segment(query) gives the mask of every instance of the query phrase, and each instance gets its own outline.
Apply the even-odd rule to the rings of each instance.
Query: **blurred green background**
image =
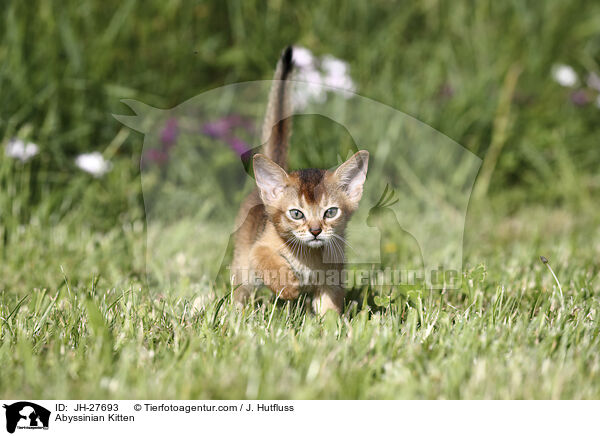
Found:
[[[316,55],[329,54],[348,62],[358,93],[410,114],[486,159],[477,182],[475,208],[479,205],[503,217],[532,204],[590,211],[600,188],[597,90],[587,84],[587,76],[600,71],[600,5],[593,2],[486,2],[322,2],[287,6],[283,2],[199,1],[18,2],[5,0],[1,18],[0,67],[0,142],[5,145],[13,137],[38,144],[40,153],[25,164],[3,155],[0,159],[0,231],[4,263],[12,269],[1,276],[0,284],[17,286],[21,275],[16,272],[33,257],[39,259],[33,276],[39,274],[37,286],[44,285],[43,271],[56,272],[56,251],[69,253],[68,246],[88,234],[112,234],[123,255],[123,271],[137,275],[144,267],[135,260],[138,235],[125,229],[134,227],[142,234],[144,224],[139,165],[143,136],[118,123],[111,115],[132,113],[119,99],[131,98],[162,109],[173,107],[202,92],[230,83],[271,78],[275,62],[283,46],[292,43],[307,47]],[[114,168],[103,178],[93,178],[73,165],[77,154],[100,151]],[[557,64],[571,65],[579,77],[575,86],[565,87],[553,80],[552,71]],[[60,222],[67,234],[37,245]],[[103,270],[102,259],[93,259],[86,270]],[[87,260],[65,256],[64,264],[81,264]],[[25,252],[15,258],[14,245]],[[97,252],[90,248],[92,260]]]
[[[306,46],[316,54],[331,54],[348,62],[359,93],[409,113],[483,157],[492,142],[503,83],[511,67],[521,71],[506,115],[509,121],[491,183],[492,192],[519,190],[518,198],[539,201],[561,201],[586,195],[598,186],[597,170],[600,154],[595,137],[598,115],[594,93],[584,85],[587,74],[599,71],[600,47],[600,6],[594,2],[437,2],[325,2],[287,7],[283,2],[140,1],[96,2],[3,2],[0,54],[0,89],[2,97],[0,137],[26,136],[42,147],[37,170],[55,172],[49,183],[66,183],[73,175],[68,165],[75,154],[92,150],[105,151],[122,127],[109,115],[128,111],[118,100],[130,97],[161,108],[170,108],[206,90],[230,83],[271,78],[274,64],[283,46],[292,43]],[[575,88],[563,88],[551,79],[552,66],[563,62],[574,67],[581,79]],[[129,158],[140,151],[141,135],[130,135],[119,148],[114,159]],[[582,87],[589,95],[585,103],[573,104],[571,94]]]
[[[538,298],[555,283],[536,258],[542,253],[555,260],[559,275],[587,309],[594,311],[591,284],[598,272],[598,202],[600,191],[599,105],[600,43],[600,2],[585,1],[451,1],[393,2],[378,0],[301,2],[265,1],[192,1],[124,0],[90,1],[0,0],[0,288],[3,338],[14,338],[18,323],[25,335],[68,331],[66,325],[84,334],[78,319],[67,321],[68,316],[91,316],[91,330],[111,336],[102,320],[114,306],[94,296],[102,314],[92,305],[63,300],[55,308],[46,295],[79,289],[94,294],[99,287],[111,291],[144,288],[145,216],[139,175],[143,136],[119,123],[111,114],[133,114],[119,99],[134,99],[165,110],[223,84],[272,78],[274,65],[284,45],[299,44],[319,56],[329,54],[348,62],[357,93],[399,109],[428,124],[484,159],[470,206],[467,224],[465,260],[470,272],[488,279],[473,279],[457,305],[468,312],[474,295],[481,313],[490,301],[504,296],[504,285],[514,290],[537,289],[525,298],[515,295],[505,319],[522,314],[521,332],[540,307]],[[30,354],[28,342],[16,353],[6,348],[0,355],[4,368],[8,362],[64,365],[60,342],[45,356],[50,339],[38,340]],[[522,388],[518,380],[503,392],[491,378],[485,391],[478,390],[481,381],[473,380],[471,397],[562,396],[551,381],[541,394],[533,384]],[[579,384],[569,385],[566,396],[596,395],[600,388],[588,382],[594,371],[576,359],[570,370]],[[96,393],[78,388],[82,376],[77,367],[68,384],[45,388],[41,380],[25,392],[50,396]],[[76,156],[98,150],[113,168],[102,177],[94,177],[75,166]],[[6,155],[5,149],[13,137],[37,144],[40,153],[25,163]],[[105,387],[100,395],[179,395],[181,391],[159,387],[130,391],[126,382],[117,391]],[[407,396],[461,397],[462,374],[443,392],[422,391],[416,384]],[[155,346],[166,354],[174,350],[167,317],[161,317]],[[290,391],[248,390],[234,379],[231,392],[252,397],[263,395],[288,396]],[[578,78],[569,86],[562,86],[552,75],[560,64],[571,66]],[[538,374],[539,364],[557,348],[549,335],[548,344],[522,374]],[[364,390],[336,391],[324,386],[304,396],[364,396]],[[597,349],[598,321],[585,330],[587,353]],[[200,387],[188,388],[184,377],[179,385],[186,396],[202,395]],[[84,374],[92,381],[113,369],[108,365]],[[60,339],[79,353],[86,353],[71,336]],[[527,356],[534,340],[524,336],[521,345],[522,356]],[[113,348],[98,345],[99,354],[111,359]],[[571,318],[583,323],[585,311],[575,308]],[[21,295],[31,295],[29,311],[21,308]],[[409,341],[419,363],[425,352]],[[154,302],[146,300],[147,317],[154,317]],[[555,302],[547,302],[548,317],[555,316]],[[115,330],[114,348],[125,347]],[[217,385],[209,396],[226,397]],[[218,321],[219,303],[207,331]],[[20,370],[14,369],[14,380],[24,380]],[[497,370],[510,380],[506,370],[500,362]],[[0,385],[13,394],[18,386]],[[457,350],[464,338],[456,332]],[[398,320],[400,330],[406,320],[403,313]],[[205,380],[218,380],[208,371]],[[474,326],[474,339],[482,327]],[[425,375],[423,386],[432,385]]]

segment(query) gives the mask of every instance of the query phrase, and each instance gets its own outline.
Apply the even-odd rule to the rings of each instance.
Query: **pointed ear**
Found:
[[[365,182],[368,165],[369,153],[365,150],[361,150],[355,154],[337,168],[334,173],[338,179],[340,184],[352,202],[358,203],[362,195],[364,182]]]
[[[261,154],[256,154],[253,159],[253,166],[255,178],[261,197],[266,204],[270,203],[279,199],[281,196],[288,180],[288,175],[282,168],[270,159]]]

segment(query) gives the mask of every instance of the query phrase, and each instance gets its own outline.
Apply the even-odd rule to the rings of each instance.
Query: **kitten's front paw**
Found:
[[[270,288],[280,299],[287,300],[297,299],[301,291],[301,283],[292,270],[286,267],[282,267],[276,270],[262,270],[263,283]]]
[[[341,315],[343,310],[345,292],[343,288],[337,287],[323,287],[318,289],[312,299],[312,306],[313,310],[316,314],[323,315],[329,310],[333,310]]]
[[[283,258],[279,254],[274,252],[270,248],[262,246],[255,249],[253,255],[255,259],[256,270],[263,283],[271,289],[280,298],[286,300],[292,300],[298,298],[301,291],[301,282]]]
[[[281,299],[286,300],[293,300],[298,298],[301,292],[301,282],[291,270],[287,268],[282,268],[280,271],[278,283],[278,291],[277,293]]]

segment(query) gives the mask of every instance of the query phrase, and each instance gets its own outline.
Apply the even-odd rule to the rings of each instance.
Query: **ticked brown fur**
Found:
[[[259,282],[265,284],[281,299],[294,300],[303,292],[311,294],[314,312],[321,313],[331,309],[339,313],[343,311],[344,291],[341,275],[344,264],[345,229],[349,219],[358,206],[368,165],[368,151],[359,151],[335,170],[307,169],[286,173],[288,141],[291,129],[291,108],[287,80],[293,67],[291,47],[285,50],[279,62],[270,96],[263,132],[264,154],[254,155],[253,166],[257,187],[243,202],[237,218],[234,257],[231,270],[236,300],[243,303]]]

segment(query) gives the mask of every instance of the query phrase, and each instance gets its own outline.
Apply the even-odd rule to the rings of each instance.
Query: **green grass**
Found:
[[[600,394],[599,320],[597,247],[587,241],[587,229],[591,225],[563,212],[535,208],[514,217],[472,226],[473,234],[495,230],[494,236],[478,242],[467,257],[487,261],[467,267],[462,290],[414,294],[384,308],[363,303],[375,290],[354,288],[347,301],[347,315],[341,319],[331,314],[321,318],[306,312],[301,304],[274,304],[268,293],[261,293],[254,304],[241,309],[232,304],[226,288],[198,290],[186,285],[151,294],[142,283],[90,275],[76,285],[71,282],[68,268],[58,287],[38,288],[18,295],[6,292],[1,294],[2,338],[0,361],[3,371],[0,387],[3,397],[141,398],[597,398]],[[563,300],[549,270],[539,261],[538,254],[548,255],[563,287]],[[111,236],[106,236],[99,250],[108,257],[113,256]],[[570,234],[563,246],[548,241],[559,238],[567,228]],[[114,258],[107,263],[113,267],[122,259]]]
[[[583,83],[588,72],[600,72],[600,9],[588,1],[391,3],[375,1],[309,3],[289,8],[279,1],[175,2],[129,0],[125,2],[7,2],[0,15],[0,145],[15,136],[38,143],[41,154],[23,165],[0,154],[0,396],[13,398],[600,398],[598,201],[600,196],[598,122],[600,111],[593,103],[573,105],[569,94],[580,87],[593,99],[597,95]],[[359,93],[409,113],[487,160],[485,191],[471,200],[465,231],[463,287],[454,291],[401,293],[392,304],[375,305],[382,291],[366,287],[349,290],[344,318],[311,316],[300,304],[276,304],[267,292],[243,310],[232,305],[227,286],[146,283],[146,225],[139,170],[142,137],[119,124],[110,114],[128,112],[118,100],[130,97],[165,109],[211,88],[244,80],[268,79],[281,47],[291,42],[306,46],[318,54],[331,54],[348,61]],[[114,164],[111,172],[98,180],[78,170],[72,162],[77,153],[99,150]],[[578,88],[564,89],[552,80],[550,70],[555,63],[570,63],[581,76]],[[296,131],[297,144],[311,144],[311,119]],[[553,276],[538,256],[547,256],[563,288],[562,299]],[[322,136],[318,146],[325,148],[331,137]],[[295,149],[301,161],[308,151]]]

